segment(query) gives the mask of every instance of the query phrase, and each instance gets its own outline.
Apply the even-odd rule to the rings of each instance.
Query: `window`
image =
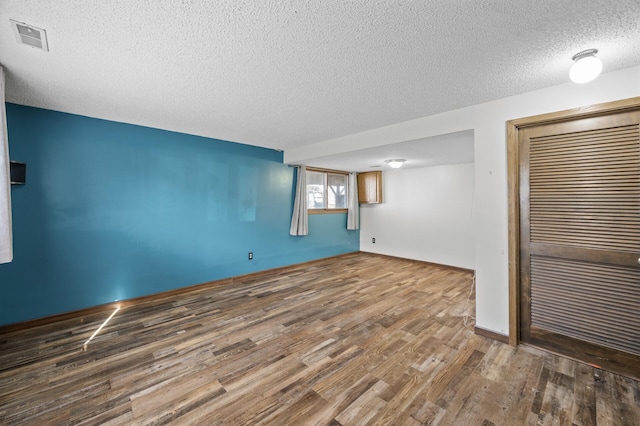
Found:
[[[307,169],[306,173],[307,207],[310,213],[342,212],[347,209],[347,198],[348,174],[345,173],[314,170]]]

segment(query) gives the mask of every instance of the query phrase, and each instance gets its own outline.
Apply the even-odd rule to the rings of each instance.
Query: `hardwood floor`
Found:
[[[525,346],[516,348],[473,334],[473,320],[464,326],[462,316],[472,280],[471,273],[360,252],[196,290],[121,309],[84,351],[83,344],[111,312],[104,311],[82,318],[0,335],[0,425],[107,424],[299,425],[304,424],[339,425],[387,424],[392,425],[438,424],[443,425],[640,425],[640,388],[638,382]]]

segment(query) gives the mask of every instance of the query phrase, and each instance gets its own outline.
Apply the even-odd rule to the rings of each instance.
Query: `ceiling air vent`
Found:
[[[28,24],[15,21],[10,19],[15,37],[18,43],[25,44],[48,52],[48,44],[45,30],[32,26]]]

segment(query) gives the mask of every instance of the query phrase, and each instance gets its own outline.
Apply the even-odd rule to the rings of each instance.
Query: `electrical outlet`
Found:
[[[376,237],[372,238],[372,243],[373,243],[377,242],[375,240],[375,238]]]
[[[253,260],[253,252],[249,252],[248,255],[248,260]]]

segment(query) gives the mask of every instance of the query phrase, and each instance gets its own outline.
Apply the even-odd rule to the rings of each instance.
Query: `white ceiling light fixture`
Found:
[[[587,49],[576,54],[571,58],[575,61],[570,71],[570,79],[576,83],[586,83],[592,81],[601,73],[603,65],[601,61],[596,56],[598,49]]]
[[[406,160],[404,159],[390,159],[384,161],[392,168],[396,169],[401,167]]]

